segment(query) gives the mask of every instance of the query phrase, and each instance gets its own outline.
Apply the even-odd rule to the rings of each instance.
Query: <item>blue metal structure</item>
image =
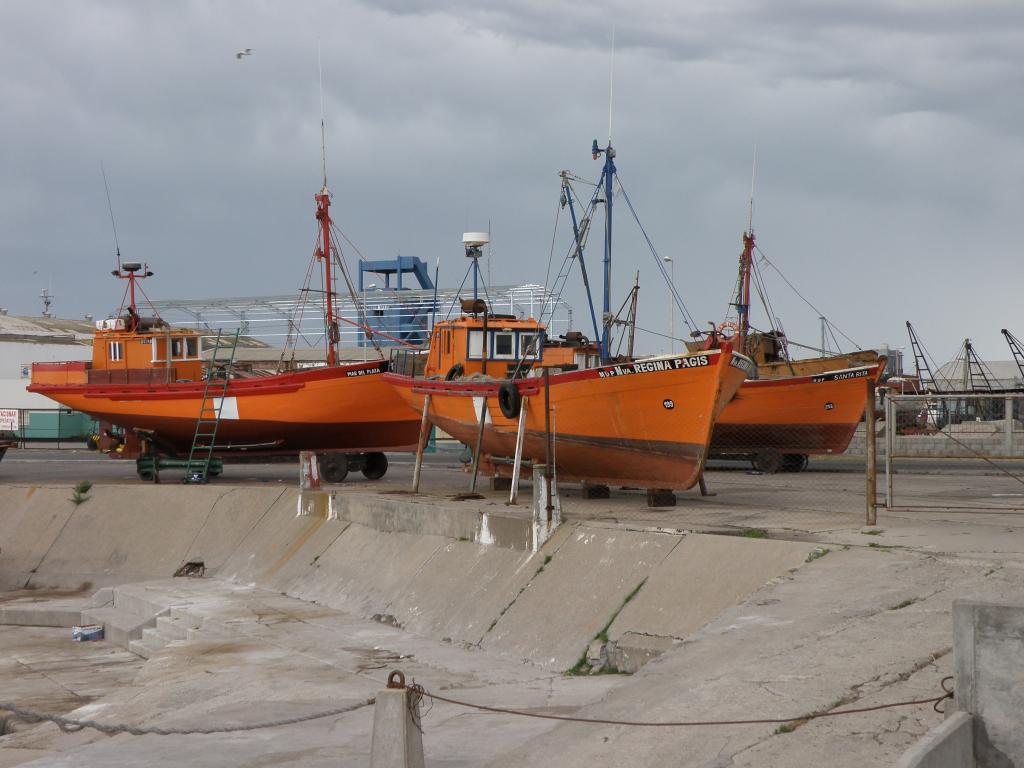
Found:
[[[418,344],[428,341],[429,321],[433,307],[423,305],[422,301],[404,302],[396,294],[409,290],[435,290],[435,285],[429,274],[428,265],[422,259],[412,256],[399,256],[392,260],[359,261],[358,287],[361,297],[367,301],[366,314],[368,327],[384,335],[375,336],[379,346],[394,346],[404,342]],[[385,285],[368,290],[367,274],[382,277]],[[364,347],[371,346],[372,342],[365,332],[360,332],[358,345]],[[386,292],[387,301],[375,306],[372,301],[382,291]],[[418,285],[405,285],[404,275],[412,275]]]

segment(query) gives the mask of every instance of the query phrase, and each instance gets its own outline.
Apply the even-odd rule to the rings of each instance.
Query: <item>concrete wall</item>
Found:
[[[209,575],[266,588],[401,627],[415,633],[561,670],[575,666],[595,641],[618,643],[633,669],[680,640],[771,579],[803,564],[812,544],[641,531],[563,524],[535,555],[525,548],[482,545],[472,540],[486,512],[494,529],[494,506],[438,505],[420,500],[359,492],[340,492],[333,507],[343,519],[296,514],[301,502],[296,489],[211,486],[95,486],[84,504],[74,506],[69,487],[0,486],[0,588],[88,588],[169,577],[185,562],[203,560]],[[528,528],[529,519],[506,517],[502,526]],[[635,637],[656,646],[637,654]],[[512,533],[507,541],[528,541]]]
[[[979,768],[1010,768],[1024,765],[1024,603],[1004,604],[972,599],[959,599],[953,603],[956,709],[973,716],[974,755]]]
[[[973,724],[971,716],[962,712],[956,712],[931,731],[901,757],[896,768],[972,768],[976,765],[973,755]]]

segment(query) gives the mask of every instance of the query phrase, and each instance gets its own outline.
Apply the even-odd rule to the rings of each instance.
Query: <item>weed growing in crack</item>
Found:
[[[818,547],[808,554],[805,562],[809,563],[821,558],[828,554],[831,550],[827,548]]]
[[[911,598],[901,602],[896,605],[891,607],[890,610],[899,610],[907,607],[917,602],[917,598]]]
[[[746,538],[757,539],[765,539],[769,537],[768,533],[765,529],[755,528],[744,529],[741,535]]]
[[[70,500],[74,505],[78,506],[88,500],[87,495],[93,485],[91,481],[81,481],[75,485],[72,496]]]
[[[623,674],[618,668],[610,663],[596,669],[592,668],[587,658],[589,646],[582,652],[581,656],[574,666],[564,673],[568,676],[576,676],[602,674]],[[622,611],[634,598],[647,581],[646,576],[624,599],[620,605],[612,614],[608,621],[594,637],[591,642],[598,641],[602,643],[607,643],[609,639],[608,632],[615,620]]]

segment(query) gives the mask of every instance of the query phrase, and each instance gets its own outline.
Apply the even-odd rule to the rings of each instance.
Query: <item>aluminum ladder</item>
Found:
[[[204,383],[203,396],[188,460],[186,467],[186,474],[183,482],[191,484],[207,483],[217,434],[231,376],[235,353],[237,348],[240,330],[235,330],[233,335],[225,335],[222,330],[218,330]],[[223,350],[227,351],[227,358],[218,357]]]

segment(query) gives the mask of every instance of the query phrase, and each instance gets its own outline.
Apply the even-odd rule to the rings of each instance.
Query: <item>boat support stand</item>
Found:
[[[511,481],[511,489],[508,504],[513,505],[517,504],[517,499],[522,465],[523,449],[527,409],[528,405],[528,397],[523,397],[521,401],[521,407],[518,420],[517,433],[512,476]]]
[[[473,455],[472,470],[472,475],[469,493],[475,493],[477,484],[480,459],[482,448],[482,444],[487,414],[488,416],[486,395],[482,400],[480,412],[479,426],[475,450]]]
[[[429,420],[428,416],[431,402],[431,396],[428,392],[424,398],[422,415],[414,469],[412,493],[418,493],[421,475],[421,471],[425,447],[429,430]]]

